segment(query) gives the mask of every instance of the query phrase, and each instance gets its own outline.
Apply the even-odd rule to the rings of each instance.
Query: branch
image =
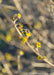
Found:
[[[18,10],[13,6],[2,4],[0,4],[0,9],[5,8],[11,9],[14,10]]]
[[[23,36],[20,32],[18,28],[16,28],[16,24],[14,24],[14,20],[13,22],[5,13],[5,16],[14,26],[21,37],[23,37]],[[26,43],[31,50],[37,55],[43,57],[38,53],[40,52],[38,52],[31,46],[29,42],[26,42]],[[54,67],[54,64],[53,64],[46,59],[43,59],[43,61],[44,61],[50,65],[50,66]]]

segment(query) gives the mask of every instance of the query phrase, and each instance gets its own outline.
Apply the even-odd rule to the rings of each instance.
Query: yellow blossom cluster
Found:
[[[24,42],[24,43],[27,42],[28,39],[31,36],[31,33],[30,32],[25,32],[25,30],[23,29],[23,25],[19,23],[20,27],[19,29],[22,35],[24,35],[23,39],[21,38],[21,36],[19,36],[19,39],[22,39],[22,42]],[[25,33],[24,32],[25,32]]]
[[[31,33],[27,31],[29,30],[28,29],[26,30],[21,23],[18,23],[16,27],[17,27],[23,36],[23,39],[20,35],[19,38],[20,39],[22,39],[22,42],[25,42],[23,43],[27,42],[28,38],[31,37]],[[17,15],[16,13],[13,17],[13,21],[14,20],[16,19],[16,20],[21,18],[21,14],[19,12]],[[18,19],[17,17],[18,15]]]
[[[38,60],[45,59],[46,59],[46,56],[40,57],[42,56],[38,56],[37,58]]]
[[[25,29],[21,23],[18,23],[17,27],[22,35],[22,36],[23,37],[19,36],[19,39],[22,39],[22,42],[25,44],[28,40],[30,36],[31,38],[31,32],[27,29]],[[38,29],[42,26],[41,22],[37,22],[37,23],[35,26],[34,24],[34,28]],[[36,51],[38,51],[38,48],[41,48],[41,43],[39,42],[34,43],[36,44],[36,49],[35,47]],[[38,56],[37,58],[38,60],[45,59],[46,59],[46,56],[41,57],[43,56]],[[19,16],[18,17],[19,20],[21,18],[21,14],[19,13],[15,15]],[[21,52],[19,53],[21,56],[25,54],[24,53],[23,51],[19,51]],[[10,56],[12,55],[6,54],[8,58],[9,61],[11,58]],[[13,19],[15,19],[14,16]]]
[[[22,40],[22,42],[24,42],[24,43],[27,42],[28,38],[31,37],[31,33],[27,32],[24,34],[23,30],[21,33],[24,34],[24,36]],[[21,39],[21,37],[18,38]],[[25,35],[26,34],[26,35]]]
[[[37,59],[40,60],[43,58],[40,56],[38,56]]]
[[[36,44],[37,48],[41,48],[41,43],[40,42],[36,42]]]
[[[31,36],[31,33],[27,32],[26,31],[26,36],[29,37]]]
[[[19,22],[19,27],[18,27],[21,33],[22,35],[23,33],[23,25],[20,23]]]
[[[18,17],[21,18],[21,14],[19,13],[18,12]]]
[[[24,39],[22,40],[24,43],[27,42],[28,38],[26,36],[22,38]]]
[[[16,13],[13,17],[13,20],[17,19],[16,18],[20,19],[21,18],[21,14],[19,12],[17,15]]]
[[[44,56],[43,59],[46,59],[46,56]]]

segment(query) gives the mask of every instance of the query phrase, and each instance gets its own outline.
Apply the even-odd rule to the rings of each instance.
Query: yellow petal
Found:
[[[37,43],[37,47],[40,47],[41,49],[41,43],[39,42],[35,42]]]
[[[18,12],[18,17],[22,18],[21,17],[21,14],[19,13]]]
[[[22,29],[21,27],[20,31],[24,30]]]
[[[42,59],[41,56],[38,56],[37,59],[40,60]]]
[[[21,39],[21,36],[19,36],[19,39]]]
[[[24,34],[22,31],[21,34]]]
[[[23,37],[23,41],[22,39],[23,42],[27,42],[28,38],[27,37]]]
[[[26,36],[30,37],[31,35],[31,33],[26,32]]]
[[[23,51],[20,51],[20,54],[21,56],[25,54],[24,53]]]
[[[23,25],[19,26],[23,28]]]
[[[44,56],[43,59],[46,59],[46,56]]]

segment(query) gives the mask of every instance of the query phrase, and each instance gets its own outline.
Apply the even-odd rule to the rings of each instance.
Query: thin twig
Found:
[[[32,62],[31,65],[32,63],[32,67],[42,67],[51,68],[50,65],[49,65],[45,63],[40,63]]]
[[[12,9],[13,10],[17,10],[16,7],[8,5],[2,4],[0,4],[0,9],[5,8]]]

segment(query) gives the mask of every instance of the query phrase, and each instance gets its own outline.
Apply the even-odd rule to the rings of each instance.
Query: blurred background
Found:
[[[29,41],[33,47],[34,45],[34,43],[36,40],[40,42],[41,44],[41,49],[40,47],[39,52],[42,56],[46,56],[49,61],[54,64],[54,0],[0,0],[0,75],[44,75],[42,74],[47,75],[54,75],[54,68],[50,66],[50,65],[46,63],[42,60],[38,60],[37,57],[37,56],[28,46],[23,44],[19,38],[19,36],[12,22],[13,15],[20,13],[21,13],[22,17],[20,20],[20,23],[22,23],[24,27],[29,29],[31,31],[32,35],[31,39],[29,39]]]

